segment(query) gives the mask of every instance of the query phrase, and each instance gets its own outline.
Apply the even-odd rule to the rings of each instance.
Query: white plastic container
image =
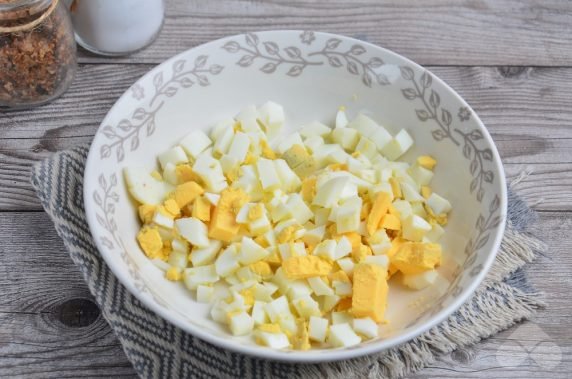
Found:
[[[69,3],[76,40],[82,47],[97,54],[115,56],[131,54],[151,44],[158,34],[163,24],[165,9],[163,0],[74,0]]]

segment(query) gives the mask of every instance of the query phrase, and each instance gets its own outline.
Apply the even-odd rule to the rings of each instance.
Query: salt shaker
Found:
[[[74,0],[69,3],[76,40],[84,48],[96,54],[114,56],[128,55],[144,48],[153,42],[159,33],[163,23],[165,9],[163,0]]]

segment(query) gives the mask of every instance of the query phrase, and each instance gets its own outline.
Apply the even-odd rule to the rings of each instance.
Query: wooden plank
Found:
[[[0,214],[0,242],[0,294],[0,359],[0,376],[38,377],[99,376],[131,376],[133,372],[112,333],[100,316],[92,317],[89,326],[60,316],[62,307],[73,299],[85,300],[78,310],[89,309],[91,298],[78,272],[69,259],[61,241],[57,237],[46,214],[41,212],[10,212]],[[572,296],[572,281],[570,277],[572,240],[567,235],[572,226],[572,212],[541,212],[539,222],[532,228],[532,232],[550,242],[551,249],[547,257],[540,257],[528,270],[532,283],[540,290],[546,293],[548,309],[540,312],[532,321],[499,334],[471,348],[461,350],[442,358],[418,374],[415,378],[477,378],[481,377],[536,378],[542,375],[552,378],[567,378],[572,362],[572,342],[569,329],[572,317],[568,311]],[[528,346],[537,346],[535,358],[539,363],[529,358],[521,364],[523,353],[508,342],[524,343]],[[555,354],[555,347],[545,342],[553,342],[562,353],[560,365]]]
[[[113,61],[147,63],[156,63],[194,46],[223,37],[250,31],[275,30],[313,30],[330,32],[361,38],[399,53],[422,64],[443,65],[521,65],[550,66],[569,65],[572,57],[572,51],[569,47],[572,31],[570,27],[570,17],[572,6],[569,2],[556,0],[498,1],[476,0],[467,1],[435,0],[419,2],[412,0],[392,0],[388,1],[362,0],[358,2],[319,0],[301,0],[295,1],[225,0],[214,2],[192,2],[184,0],[175,0],[167,3],[167,17],[162,31],[155,43],[139,53],[123,58],[110,58],[98,57],[83,51],[80,55],[80,62],[100,63]]]

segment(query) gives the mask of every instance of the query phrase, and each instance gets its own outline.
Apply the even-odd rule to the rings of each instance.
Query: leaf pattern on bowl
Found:
[[[433,79],[431,74],[424,70],[417,81],[414,70],[407,66],[400,66],[401,77],[405,80],[411,82],[412,86],[400,90],[407,100],[413,101],[419,99],[425,108],[415,110],[418,119],[423,122],[431,120],[435,122],[439,128],[431,131],[432,138],[438,142],[449,140],[457,146],[461,146],[462,140],[462,155],[470,161],[469,170],[473,178],[469,187],[470,193],[476,193],[477,201],[482,202],[485,193],[484,182],[493,184],[494,178],[494,172],[485,168],[484,161],[492,161],[494,155],[489,147],[480,148],[476,142],[484,138],[483,134],[478,128],[465,132],[458,128],[452,128],[453,118],[450,111],[442,106],[441,97],[437,91],[432,88]],[[461,122],[469,120],[471,113],[467,107],[460,107],[458,115]]]
[[[378,57],[373,57],[367,60],[362,60],[360,56],[367,52],[366,48],[359,44],[353,44],[349,49],[342,51],[338,50],[343,40],[336,38],[326,40],[322,49],[304,53],[298,46],[289,46],[282,49],[275,41],[262,41],[255,33],[247,33],[244,38],[244,43],[232,40],[225,43],[221,48],[232,54],[244,53],[236,63],[240,67],[250,67],[257,59],[266,62],[258,69],[267,74],[272,74],[282,65],[289,67],[285,74],[292,77],[300,76],[308,66],[318,66],[327,63],[331,66],[337,68],[345,66],[348,72],[354,75],[360,75],[363,84],[369,87],[375,82],[381,85],[389,85],[390,81],[385,74],[374,71],[384,65],[384,61]],[[315,38],[313,32],[303,32],[300,36],[301,42],[310,45]]]
[[[185,70],[186,60],[181,59],[176,61],[172,64],[171,76],[165,81],[165,73],[161,70],[153,76],[153,87],[154,91],[147,108],[142,106],[136,108],[132,113],[131,117],[122,119],[115,126],[107,125],[103,126],[101,131],[105,137],[111,141],[100,146],[100,159],[110,158],[114,150],[117,163],[124,160],[127,144],[130,151],[134,151],[139,147],[141,132],[144,128],[146,137],[152,136],[156,129],[156,116],[164,104],[164,99],[175,96],[181,88],[189,88],[197,84],[202,87],[210,85],[209,75],[219,75],[225,67],[217,64],[213,64],[207,67],[208,55],[199,55],[194,61],[194,65],[191,69]],[[139,85],[134,85],[132,89],[134,97],[144,97],[144,89]]]

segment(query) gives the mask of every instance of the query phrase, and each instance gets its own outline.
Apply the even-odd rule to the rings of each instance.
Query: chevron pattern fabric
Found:
[[[170,324],[148,309],[125,289],[109,269],[95,246],[86,221],[83,204],[83,176],[88,147],[82,146],[71,150],[58,153],[36,165],[32,172],[32,183],[46,211],[53,220],[57,232],[63,240],[73,262],[78,266],[105,318],[122,344],[126,355],[141,378],[321,378],[400,377],[421,369],[439,356],[463,346],[475,343],[532,315],[543,306],[541,296],[527,282],[521,267],[532,261],[536,253],[542,253],[546,248],[541,242],[525,233],[526,224],[534,220],[534,213],[511,191],[509,201],[509,223],[497,261],[487,278],[470,301],[443,323],[413,341],[374,356],[326,364],[289,364],[258,359],[224,350],[190,335]]]

